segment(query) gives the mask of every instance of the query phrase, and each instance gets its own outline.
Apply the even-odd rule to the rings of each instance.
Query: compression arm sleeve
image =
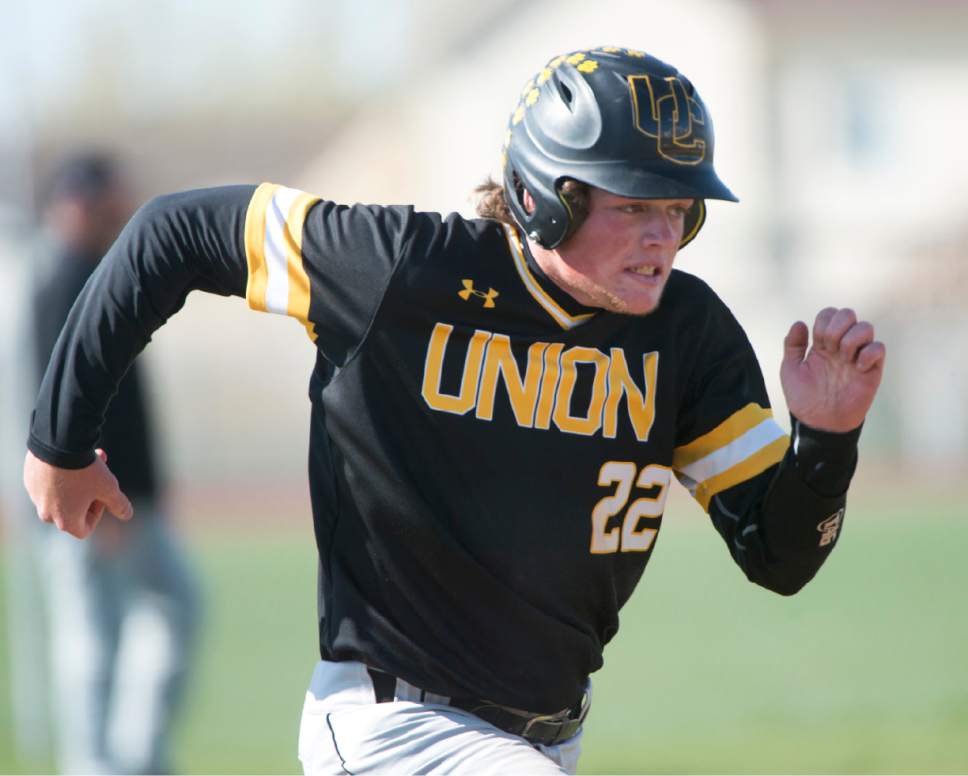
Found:
[[[715,496],[710,503],[710,516],[729,547],[731,553],[751,581],[784,595],[794,594],[813,578],[836,544],[843,522],[847,490],[857,463],[857,444],[861,429],[841,434],[820,431],[809,427],[792,417],[791,443],[782,460],[753,479]]]

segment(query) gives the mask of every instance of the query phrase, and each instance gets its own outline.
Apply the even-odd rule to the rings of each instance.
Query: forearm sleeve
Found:
[[[761,518],[768,552],[768,562],[764,570],[770,587],[784,593],[796,592],[812,579],[834,548],[842,526],[846,507],[846,495],[857,461],[857,443],[861,429],[842,434],[827,433],[805,426],[794,418],[791,446],[763,502]]]
[[[222,295],[245,295],[247,273],[244,234],[246,210],[255,186],[234,186],[187,192],[153,199],[135,214],[81,292],[54,348],[32,416],[28,448],[43,461],[65,468],[82,468],[92,462],[105,413],[123,375],[157,329],[182,307],[189,292],[198,289]]]
[[[752,480],[715,498],[709,513],[729,546],[734,558],[751,580],[778,593],[789,595],[799,591],[819,570],[836,544],[844,518],[847,490],[857,463],[857,445],[861,428],[842,434],[817,431],[792,418],[791,443],[782,461]]]

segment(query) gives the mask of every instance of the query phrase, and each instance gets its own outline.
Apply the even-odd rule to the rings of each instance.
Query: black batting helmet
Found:
[[[695,237],[705,218],[704,199],[738,200],[716,175],[713,166],[714,137],[710,115],[691,83],[672,66],[642,52],[614,47],[603,47],[557,56],[526,84],[519,102],[510,119],[503,154],[504,186],[507,203],[516,221],[530,237],[548,249],[557,246],[569,235],[573,222],[570,207],[559,191],[562,182],[569,178],[629,198],[654,199],[693,198],[697,203],[688,216],[680,248]],[[523,207],[523,189],[528,189],[536,205],[530,214]]]

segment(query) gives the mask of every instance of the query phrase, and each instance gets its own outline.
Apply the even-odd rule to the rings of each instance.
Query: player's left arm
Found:
[[[735,560],[751,581],[784,595],[796,593],[817,573],[837,542],[846,507],[846,493],[855,469],[861,426],[878,387],[884,363],[885,347],[875,340],[872,325],[858,321],[852,311],[827,308],[818,315],[815,325],[813,346],[808,348],[808,332],[803,322],[795,324],[786,337],[781,379],[793,422],[789,439],[772,419],[754,355],[732,316],[723,310],[712,319],[719,336],[708,340],[713,366],[701,372],[702,390],[686,413],[686,443],[676,448],[676,473],[708,513]],[[715,421],[729,406],[734,408],[725,420]],[[713,428],[697,436],[696,429]]]
[[[811,345],[807,327],[801,320],[794,323],[784,340],[784,355],[781,367],[781,382],[792,422],[790,448],[770,480],[768,490],[754,513],[762,528],[763,554],[754,573],[760,574],[759,583],[784,594],[795,593],[814,576],[835,546],[845,516],[847,492],[858,460],[857,445],[863,423],[879,386],[887,354],[884,344],[876,340],[873,325],[859,320],[852,309],[825,308],[816,316]]]

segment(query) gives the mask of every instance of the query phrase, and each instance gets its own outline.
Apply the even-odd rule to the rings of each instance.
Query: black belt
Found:
[[[531,743],[552,746],[567,740],[578,733],[589,710],[588,693],[583,693],[582,699],[575,707],[552,714],[540,714],[481,700],[458,698],[450,698],[447,705],[467,711],[506,732],[523,737]],[[367,670],[373,682],[376,701],[380,703],[394,701],[396,696],[396,677],[368,666]]]

